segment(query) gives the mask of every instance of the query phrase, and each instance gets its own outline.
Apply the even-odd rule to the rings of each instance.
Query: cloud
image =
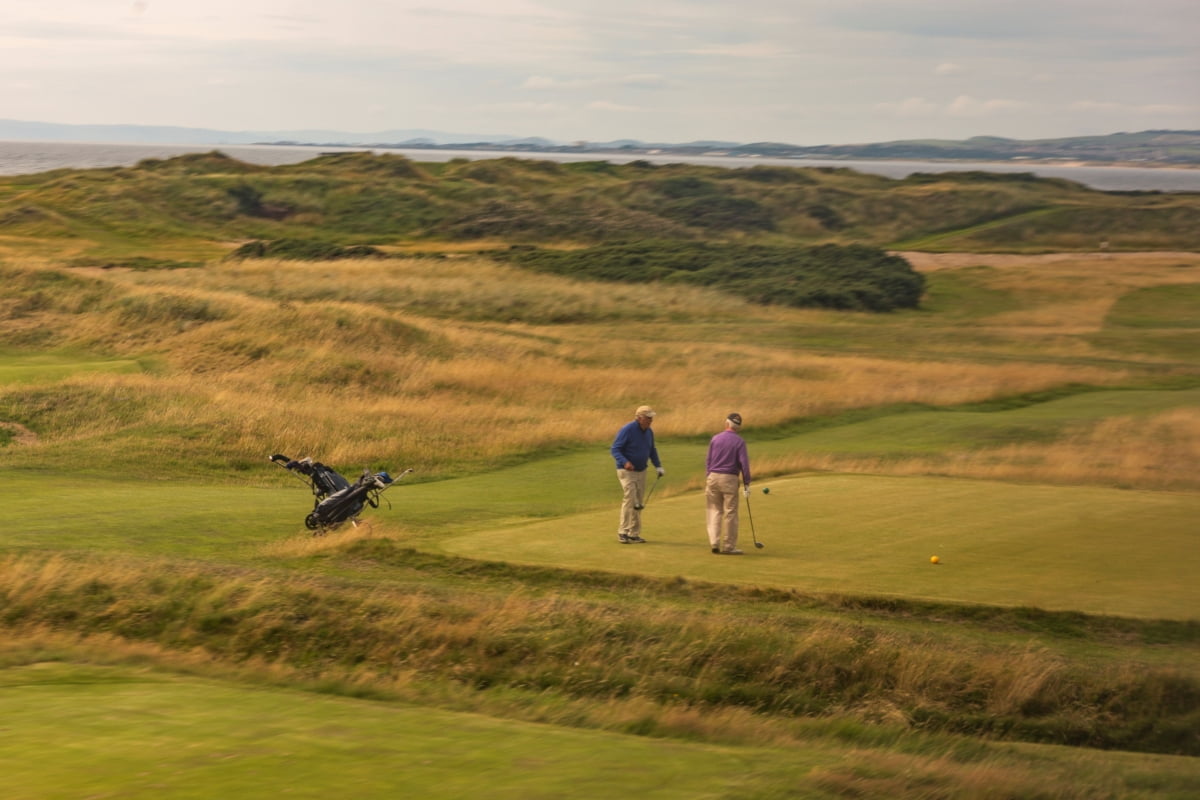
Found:
[[[588,110],[618,112],[622,113],[637,112],[643,110],[636,107],[604,100],[588,102],[587,106]]]
[[[1012,113],[1025,108],[1028,104],[1024,102],[1004,99],[979,100],[966,95],[958,97],[948,105],[945,111],[948,116],[969,117],[984,117]]]
[[[655,74],[635,74],[631,75],[617,75],[605,77],[571,78],[564,79],[538,75],[530,76],[521,83],[521,88],[535,90],[568,91],[572,90],[613,87],[656,90],[666,88],[670,83],[664,76]]]
[[[898,102],[884,102],[876,104],[876,108],[889,114],[899,117],[934,117],[942,110],[940,106],[921,97],[911,97]]]
[[[1113,113],[1187,113],[1197,111],[1197,106],[1189,106],[1174,104],[1145,104],[1135,105],[1112,102],[1088,101],[1076,101],[1070,105],[1070,109],[1081,111],[1099,111]]]
[[[1109,48],[1139,47],[1156,41],[1160,47],[1194,47],[1194,35],[1200,22],[1200,5],[1193,0],[1145,0],[1133,11],[1126,0],[1008,0],[1004,3],[936,0],[842,0],[830,4],[823,18],[834,27],[846,30],[884,33],[917,38],[999,43],[1019,41],[1025,46],[1042,44],[1075,47],[1078,43],[1089,42]]]
[[[566,106],[557,103],[545,102],[541,103],[524,101],[485,103],[480,106],[480,110],[485,112],[514,113],[526,113],[543,114],[558,113],[569,110]]]
[[[797,55],[795,49],[790,46],[771,41],[762,40],[733,43],[715,43],[688,48],[681,51],[687,54],[697,56],[714,56],[750,60],[770,60]]]
[[[566,80],[536,75],[529,77],[521,84],[521,88],[537,90],[566,90],[582,88],[586,86],[594,85],[594,81],[576,79]]]
[[[199,3],[10,0],[0,32],[0,68],[5,116],[61,122],[166,124],[233,129],[415,127],[459,130],[511,125],[516,114],[532,118],[521,133],[567,140],[629,138],[658,141],[709,139],[827,143],[903,135],[951,137],[991,133],[1027,138],[1155,127],[1200,127],[1200,65],[1193,36],[1200,27],[1200,1],[1140,0],[1134,14],[1125,0],[1008,0],[1004,3],[937,0],[746,0],[736,5],[708,0],[611,0],[607,4],[570,0],[211,0]]]
[[[884,102],[876,104],[876,109],[897,117],[919,118],[952,117],[984,117],[1014,113],[1026,107],[1026,102],[1001,99],[979,100],[966,95],[962,95],[947,103],[934,102],[922,97],[910,97],[898,102]]]

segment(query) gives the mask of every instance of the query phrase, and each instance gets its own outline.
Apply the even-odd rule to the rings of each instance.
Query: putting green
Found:
[[[1194,494],[1018,484],[958,479],[825,475],[769,481],[770,495],[752,494],[750,509],[763,549],[754,549],[746,506],[742,508],[741,558],[712,555],[706,538],[703,497],[698,493],[652,500],[643,514],[644,545],[620,545],[616,540],[616,489],[611,509],[445,537],[438,541],[445,552],[477,558],[791,588],[802,591],[914,597],[965,603],[1036,607],[1142,617],[1196,619],[1200,605],[1200,550],[1197,546],[1200,497]]]
[[[1193,576],[1200,571],[1200,493],[1142,491],[926,477],[826,475],[757,481],[751,509],[766,549],[752,548],[748,515],[743,513],[742,558],[720,558],[709,552],[701,494],[685,488],[703,472],[705,441],[665,442],[660,448],[668,473],[644,514],[646,545],[622,546],[615,539],[619,492],[612,463],[604,448],[582,450],[454,480],[399,485],[385,495],[386,505],[363,516],[383,529],[400,528],[407,545],[473,558],[792,588],[802,591],[881,595],[1173,619],[1200,619],[1200,591]],[[8,514],[0,550],[90,550],[224,560],[257,559],[261,544],[304,534],[303,521],[312,497],[298,480],[279,488],[88,478],[0,467]],[[872,452],[899,456],[1044,434],[1072,420],[1098,419],[1186,406],[1200,400],[1200,390],[1095,392],[1000,412],[935,411],[900,414],[750,444],[755,458],[795,451]],[[265,460],[260,468],[277,477]]]

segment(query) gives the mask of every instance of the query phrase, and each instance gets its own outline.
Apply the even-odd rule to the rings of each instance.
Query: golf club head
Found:
[[[766,546],[761,542],[755,541],[755,547],[758,549],[762,549]]]

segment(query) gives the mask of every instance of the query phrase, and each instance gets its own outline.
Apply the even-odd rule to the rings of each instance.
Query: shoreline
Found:
[[[366,152],[398,154],[416,162],[436,163],[459,159],[476,160],[511,158],[567,163],[602,161],[620,165],[644,160],[655,165],[690,164],[731,169],[748,169],[759,165],[803,169],[845,169],[901,180],[918,173],[985,172],[999,174],[1029,173],[1041,178],[1072,180],[1096,191],[1131,191],[1177,193],[1200,193],[1200,164],[1169,164],[1161,162],[1099,162],[1076,159],[1039,159],[984,161],[961,159],[916,159],[784,157],[754,154],[721,155],[722,151],[687,153],[656,148],[609,150],[535,150],[529,147],[473,149],[466,147],[386,147],[378,145],[352,145],[284,143],[171,143],[24,141],[0,141],[0,176],[39,174],[59,169],[130,167],[145,159],[163,159],[215,151],[251,164],[274,166],[299,163],[333,152]]]
[[[699,152],[666,148],[628,149],[533,149],[521,147],[507,147],[482,143],[475,145],[440,145],[428,146],[405,144],[353,144],[281,142],[257,142],[247,146],[260,147],[287,147],[371,152],[390,151],[444,153],[464,152],[477,153],[494,153],[501,157],[509,155],[544,156],[616,157],[633,160],[643,157],[661,158],[675,156],[693,159],[724,159],[742,161],[770,160],[803,163],[807,161],[840,162],[965,164],[987,164],[1006,167],[1033,166],[1070,168],[1081,167],[1087,168],[1154,169],[1200,169],[1200,162],[1188,163],[1157,161],[1095,161],[1070,158],[1035,158],[989,159],[938,157],[922,157],[918,158],[822,155],[817,154],[792,156],[764,153],[735,153],[719,151]]]

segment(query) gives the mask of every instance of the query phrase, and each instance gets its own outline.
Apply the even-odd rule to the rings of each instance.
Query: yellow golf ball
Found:
[[[933,555],[930,559],[930,563],[933,564],[937,564],[941,561],[937,555]]]

